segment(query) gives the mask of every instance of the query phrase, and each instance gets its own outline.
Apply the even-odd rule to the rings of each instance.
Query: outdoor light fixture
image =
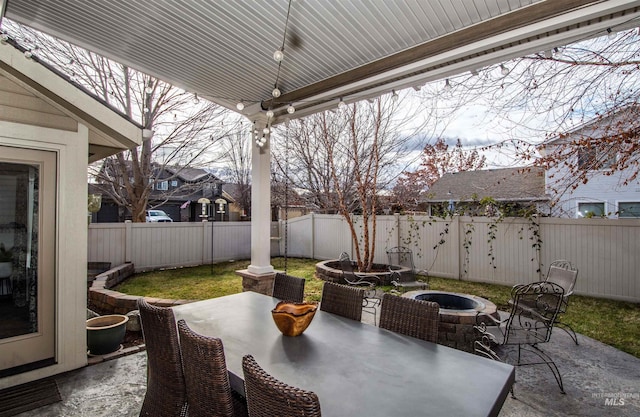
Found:
[[[338,104],[338,108],[341,109],[345,107],[346,107],[346,103],[344,102],[342,98],[341,97]]]
[[[276,50],[273,55],[273,59],[277,62],[281,62],[284,58],[284,53],[282,48],[277,50]]]
[[[0,34],[0,41],[3,45],[4,44],[9,40],[9,35],[7,33],[4,33]]]
[[[26,50],[24,51],[24,55],[27,59],[31,59],[33,57],[33,53],[32,50]]]
[[[271,109],[269,110],[265,113],[265,114],[267,118],[268,119],[269,119],[273,118],[274,114],[274,113]]]
[[[613,31],[612,30],[611,28],[607,28],[607,34],[608,38],[612,40],[616,38],[617,36],[617,32]]]
[[[236,105],[236,107],[238,111],[242,111],[245,107],[244,103],[241,101],[239,101]]]
[[[452,86],[450,84],[449,79],[446,79],[445,81],[444,90],[447,91],[451,90]]]
[[[476,68],[473,69],[469,72],[474,76],[478,76],[479,74],[479,73],[478,69],[474,69]]]
[[[507,67],[502,64],[500,65],[501,73],[504,76],[508,75],[510,71]]]
[[[266,135],[263,135],[263,136],[256,140],[256,145],[260,148],[264,147],[267,141]]]
[[[150,80],[145,88],[145,93],[147,94],[151,94],[153,91],[153,86],[151,81]]]
[[[392,99],[395,103],[398,99],[398,95],[396,91],[394,90],[392,90]]]
[[[295,108],[292,104],[288,104],[290,105],[287,108],[287,113],[292,114],[295,112]]]
[[[264,135],[268,135],[270,133],[270,129],[268,127],[264,127],[266,128],[263,128],[263,133]]]
[[[195,104],[199,104],[199,100],[198,95],[197,93],[194,93],[193,102]]]
[[[272,95],[275,99],[276,98],[280,97],[281,93],[281,92],[276,86],[272,91]]]

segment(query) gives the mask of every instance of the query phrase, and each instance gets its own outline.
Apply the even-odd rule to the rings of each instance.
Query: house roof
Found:
[[[219,179],[209,171],[201,168],[190,167],[174,166],[165,166],[164,169],[172,174],[185,181],[189,182],[200,181],[210,175],[213,179]]]
[[[125,118],[118,112],[99,101],[85,91],[69,84],[67,80],[49,67],[34,60],[26,59],[23,53],[19,48],[4,45],[0,50],[0,74],[17,84],[30,93],[54,107],[59,111],[78,122],[87,126],[89,130],[89,149],[88,162],[94,162],[105,157],[138,145],[142,142],[143,132],[142,127]]]
[[[544,170],[539,167],[525,167],[521,168],[493,169],[488,170],[466,171],[454,173],[447,173],[435,182],[426,193],[426,198],[422,201],[429,202],[467,201],[480,200],[486,197],[490,197],[497,201],[545,201],[549,199],[545,192],[545,183]]]
[[[616,30],[632,26],[640,13],[637,0],[442,0],[436,1],[336,0],[272,1],[238,0],[199,1],[185,0],[132,0],[113,2],[77,0],[12,0],[3,2],[6,17],[83,47],[206,98],[235,111],[237,103],[242,100],[246,106],[241,112],[251,120],[265,121],[264,111],[273,107],[276,123],[335,107],[341,98],[348,103],[488,66],[512,58],[605,34],[608,28]],[[280,64],[273,59],[274,51],[284,46],[284,59]],[[283,95],[274,99],[271,93],[276,84]],[[286,110],[289,104],[295,105],[296,113],[290,116]]]

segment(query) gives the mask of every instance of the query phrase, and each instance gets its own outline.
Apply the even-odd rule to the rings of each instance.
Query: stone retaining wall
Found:
[[[327,281],[343,284],[347,284],[344,280],[342,271],[339,260],[328,260],[317,263],[315,276],[320,279]],[[378,272],[364,273],[356,272],[360,276],[365,276],[369,275],[379,279],[372,278],[371,281],[379,285],[391,285],[391,275],[386,264],[374,264],[373,267]],[[409,268],[394,265],[393,268],[395,272],[404,273],[408,272]],[[354,264],[354,270],[357,271],[357,267],[354,261],[351,262]]]
[[[124,294],[110,289],[123,281],[134,273],[134,265],[131,263],[126,263],[110,269],[96,276],[89,289],[88,294],[88,298],[89,304],[102,311],[107,311],[113,314],[126,314],[131,311],[137,310],[137,300],[141,297]],[[145,297],[146,301],[153,305],[167,307],[183,304],[191,302],[191,300],[176,300]]]

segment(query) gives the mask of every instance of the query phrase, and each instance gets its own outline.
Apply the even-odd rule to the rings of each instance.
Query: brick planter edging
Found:
[[[88,296],[90,304],[103,311],[108,311],[112,314],[126,314],[131,311],[137,310],[137,300],[142,297],[124,294],[110,289],[123,281],[134,273],[134,265],[131,263],[126,263],[110,269],[96,276],[89,290]],[[150,297],[144,297],[146,301],[153,305],[164,307],[169,307],[193,302],[195,300],[179,300],[165,299]]]

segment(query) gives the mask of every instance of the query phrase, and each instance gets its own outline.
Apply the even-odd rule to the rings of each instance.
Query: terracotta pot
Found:
[[[113,352],[119,349],[124,339],[126,330],[126,324],[130,318],[124,315],[105,315],[86,320],[87,336],[87,344],[90,355],[102,355]]]

